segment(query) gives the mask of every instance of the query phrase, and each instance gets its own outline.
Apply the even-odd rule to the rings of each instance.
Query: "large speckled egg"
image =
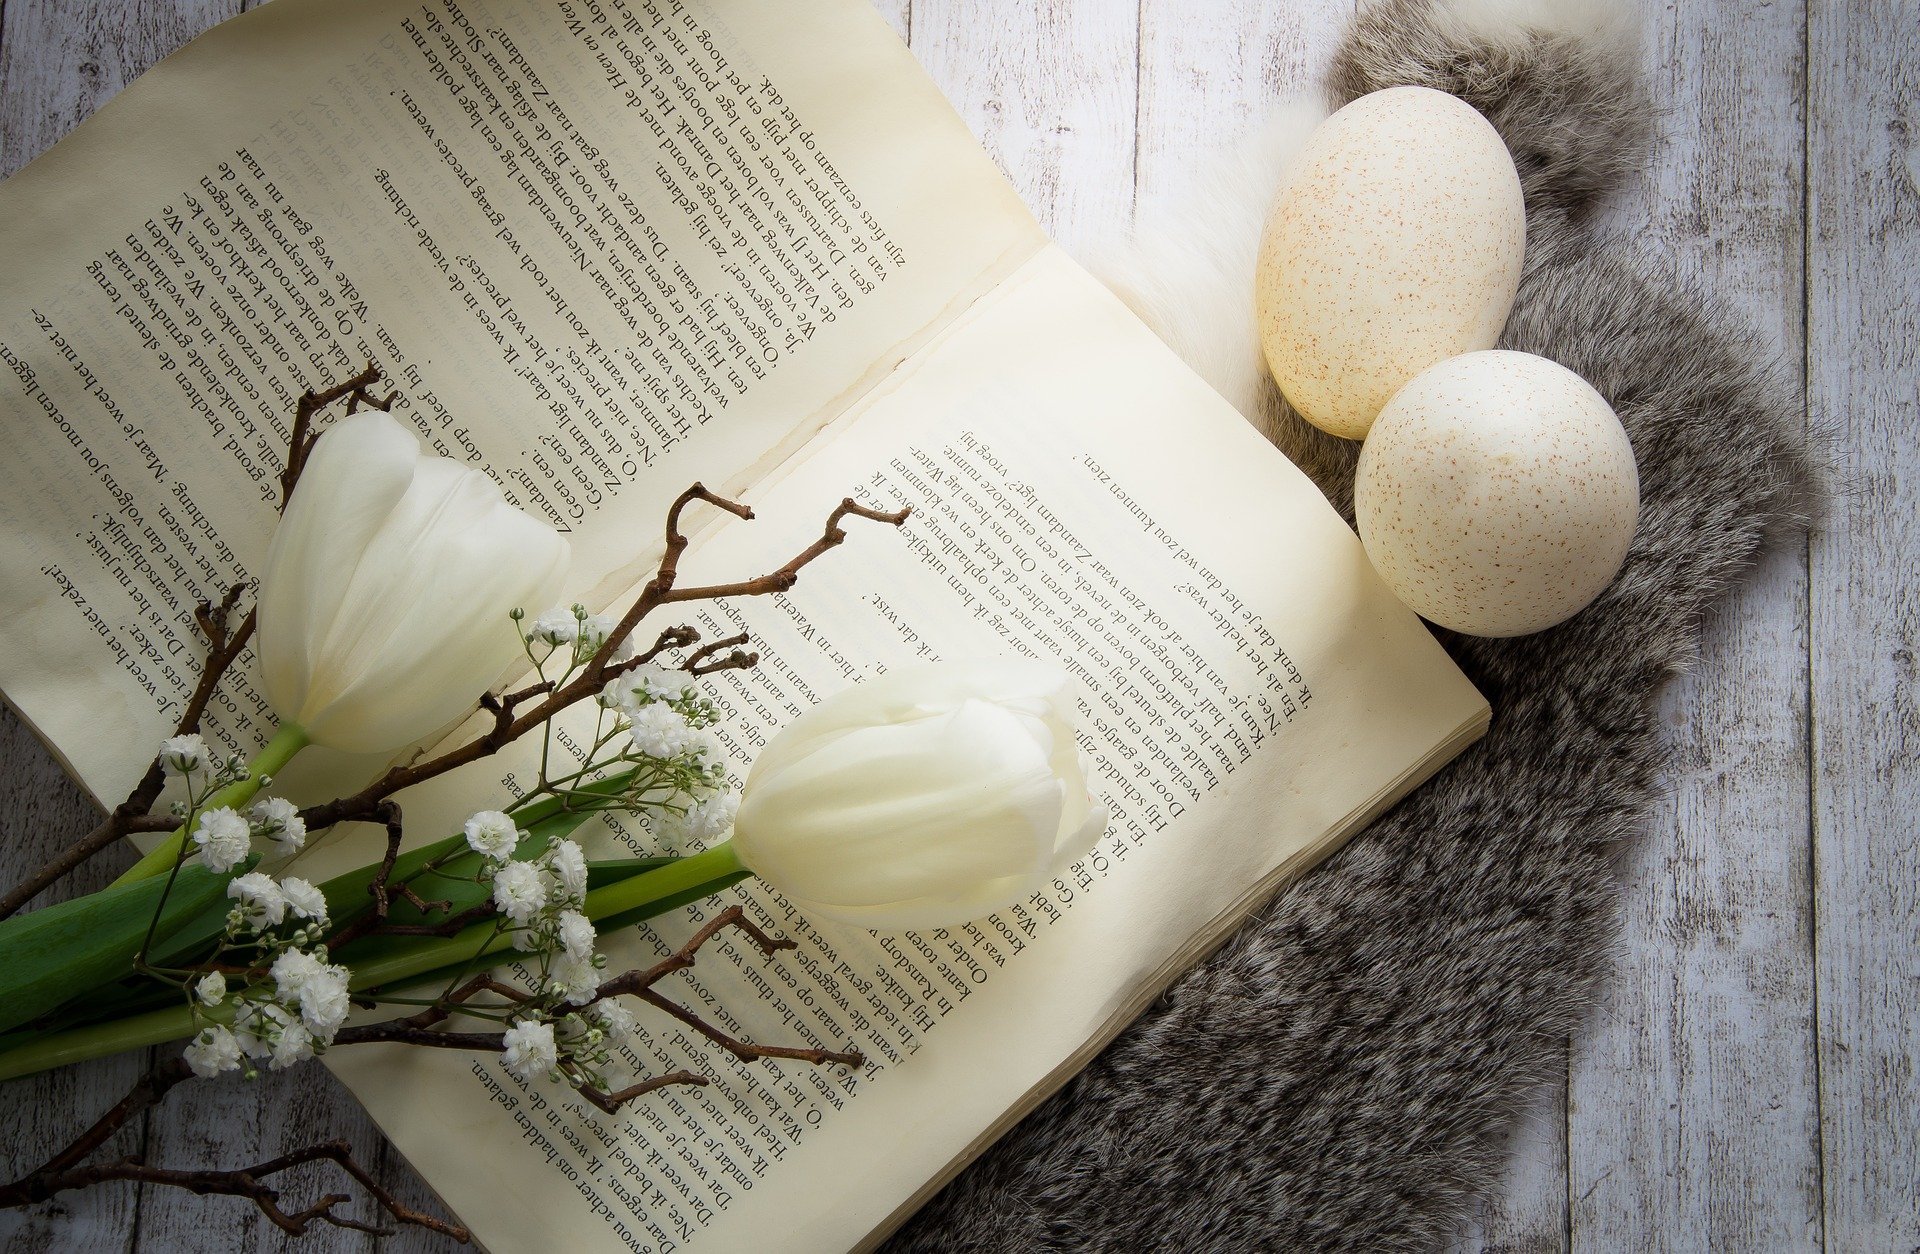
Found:
[[[1627,434],[1606,400],[1577,374],[1547,359],[1508,350],[1461,355],[1425,370],[1394,395],[1378,416],[1362,448],[1356,472],[1354,507],[1363,545],[1382,578],[1404,603],[1435,624],[1477,636],[1506,637],[1538,631],[1564,621],[1592,602],[1617,575],[1636,529],[1639,506],[1638,470]]]
[[[1290,169],[1263,235],[1256,276],[1257,313],[1266,360],[1284,396],[1305,419],[1340,437],[1363,439],[1385,402],[1417,373],[1450,356],[1493,347],[1504,325],[1519,282],[1525,237],[1524,203],[1513,160],[1497,132],[1473,107],[1446,93],[1410,85],[1368,94],[1339,109],[1317,128]]]

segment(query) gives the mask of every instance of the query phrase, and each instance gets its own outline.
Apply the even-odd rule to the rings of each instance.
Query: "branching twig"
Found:
[[[424,915],[451,910],[451,901],[426,901],[408,883],[392,884],[392,876],[404,837],[400,807],[389,799],[377,809],[376,818],[386,827],[387,845],[380,868],[365,889],[373,899],[373,907],[329,937],[326,943],[330,950],[336,950],[351,942],[370,935],[445,937],[455,935],[469,925],[494,914],[490,901],[450,915],[434,923],[398,924],[389,921],[390,906],[395,898],[405,901]]]
[[[731,926],[743,932],[766,956],[796,946],[790,939],[771,937],[748,919],[741,905],[727,907],[699,929],[676,952],[644,971],[630,971],[600,984],[593,1001],[630,994],[682,1021],[742,1061],[771,1057],[793,1059],[820,1065],[830,1063],[859,1067],[865,1059],[858,1051],[830,1051],[825,1049],[759,1045],[730,1036],[690,1010],[657,992],[653,986],[670,974],[692,967],[701,948],[719,932]]]
[[[70,1190],[121,1180],[183,1188],[201,1195],[226,1195],[246,1198],[282,1230],[302,1236],[316,1222],[370,1232],[386,1231],[334,1213],[334,1208],[350,1199],[346,1194],[327,1194],[303,1209],[289,1211],[281,1206],[279,1192],[265,1183],[269,1177],[308,1163],[330,1160],[358,1182],[397,1223],[424,1228],[466,1244],[471,1235],[464,1227],[415,1210],[404,1204],[355,1161],[346,1141],[327,1141],[239,1170],[182,1170],[151,1166],[134,1157],[90,1165],[85,1161],[134,1119],[159,1103],[174,1087],[192,1076],[187,1064],[177,1056],[155,1066],[133,1086],[126,1096],[73,1142],[35,1170],[0,1189],[0,1210],[35,1204]]]
[[[619,663],[610,660],[619,646],[649,613],[666,604],[733,596],[772,595],[791,589],[805,566],[845,541],[847,534],[841,524],[852,516],[900,526],[910,511],[876,511],[847,498],[829,515],[820,537],[773,573],[735,583],[676,589],[678,562],[689,540],[681,528],[681,515],[689,504],[701,500],[742,518],[753,518],[752,510],[695,484],[677,498],[668,512],[665,550],[656,572],[597,653],[566,684],[551,688],[541,685],[502,697],[487,697],[479,704],[494,716],[483,733],[438,756],[393,766],[360,791],[302,811],[309,830],[344,822],[370,820],[382,802],[398,792],[491,755],[574,704],[599,692],[607,679],[641,663],[641,658]],[[677,631],[691,631],[683,628],[661,633],[662,645]],[[729,658],[721,670],[742,664]],[[645,657],[657,656],[660,646]]]
[[[281,509],[283,513],[306,463],[317,436],[311,429],[314,417],[327,406],[343,398],[348,401],[346,412],[353,415],[362,405],[387,412],[398,397],[398,392],[392,392],[383,398],[375,397],[369,389],[383,378],[374,363],[369,362],[362,372],[344,383],[320,392],[307,392],[297,402],[286,467],[281,477]]]
[[[94,829],[0,897],[0,920],[11,916],[49,886],[124,837],[137,832],[171,831],[178,823],[149,814],[164,788],[165,774],[157,760],[151,763],[132,791]],[[197,732],[217,685],[241,655],[254,630],[255,618],[251,611],[229,635],[225,624],[242,590],[238,586],[229,590],[217,605],[204,601],[196,608],[196,620],[209,641],[209,653],[200,678],[175,724],[175,736]]]
[[[127,835],[141,831],[170,831],[177,824],[149,825],[149,815],[164,789],[165,775],[156,760],[130,792],[94,829],[0,897],[0,920],[13,915],[45,889]],[[197,732],[216,688],[244,651],[255,629],[255,615],[250,610],[230,632],[228,625],[246,585],[234,585],[216,602],[202,601],[193,616],[210,650],[198,681],[175,725],[175,736]],[[287,464],[281,478],[281,511],[285,508],[317,436],[311,430],[314,418],[329,405],[346,398],[349,414],[363,405],[385,411],[398,397],[397,391],[379,399],[369,390],[383,377],[371,362],[359,375],[333,388],[305,393],[297,402]]]
[[[694,675],[704,675],[728,669],[750,669],[760,661],[758,651],[747,651],[736,647],[747,643],[750,638],[748,633],[742,632],[734,636],[712,642],[690,653],[683,662],[682,669]],[[728,649],[733,651],[722,656],[721,652]]]

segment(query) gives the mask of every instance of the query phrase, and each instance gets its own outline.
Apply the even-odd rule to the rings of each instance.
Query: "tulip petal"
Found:
[[[423,457],[412,433],[383,413],[346,418],[318,442],[275,538],[262,591],[261,647],[267,696],[283,719],[301,724],[314,742],[353,752],[389,752],[446,727],[470,709],[480,693],[501,679],[521,650],[508,610],[544,607],[558,594],[569,546],[554,530],[513,508],[488,476],[440,457]]]
[[[955,710],[966,700],[980,700],[1003,706],[1042,712],[1064,698],[1068,677],[1056,667],[1024,658],[995,658],[906,667],[866,680],[803,712],[779,733],[783,741],[796,748],[861,727],[909,723]]]
[[[1047,745],[1038,744],[1020,716],[981,701],[968,700],[952,713],[901,725],[860,728],[802,747],[801,757],[757,768],[735,823],[735,842],[744,863],[795,897],[847,906],[870,906],[951,892],[953,885],[1031,876],[1050,865],[1063,802],[1062,787],[1051,773]]]
[[[283,717],[298,721],[308,704],[308,686],[320,640],[328,633],[354,570],[352,558],[363,550],[407,491],[420,458],[419,444],[404,425],[383,412],[372,411],[345,417],[324,433],[313,447],[296,488],[275,531],[261,572],[258,599],[258,643],[264,696]]]
[[[396,747],[441,729],[472,708],[480,693],[499,681],[521,655],[519,635],[507,612],[514,607],[537,609],[556,597],[568,558],[567,544],[557,533],[507,505],[486,477],[435,458],[422,467],[433,493],[410,494],[366,556],[348,600],[359,618],[328,641],[328,656],[340,686],[327,694],[330,707],[312,733],[321,741],[384,739]],[[461,480],[443,482],[442,464]]]
[[[847,906],[792,898],[793,904],[810,915],[833,919],[875,931],[922,931],[955,927],[993,914],[1025,899],[1045,885],[1047,876],[1035,874],[969,884],[952,896],[932,896],[870,906]]]

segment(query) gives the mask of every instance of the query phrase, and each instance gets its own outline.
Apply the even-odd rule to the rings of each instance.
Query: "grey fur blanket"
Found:
[[[1446,639],[1449,649],[1494,705],[1492,734],[1325,865],[1288,891],[1166,995],[1090,1067],[949,1186],[893,1240],[895,1251],[1410,1249],[1443,1242],[1497,1175],[1499,1143],[1518,1100],[1555,1066],[1603,974],[1613,926],[1609,847],[1636,834],[1664,767],[1652,712],[1658,689],[1690,660],[1701,616],[1777,534],[1800,523],[1815,475],[1794,410],[1775,396],[1739,329],[1624,240],[1603,238],[1589,211],[1643,158],[1647,117],[1633,47],[1568,0],[1388,0],[1362,10],[1327,79],[1333,101],[1408,82],[1452,91],[1482,110],[1503,134],[1522,173],[1529,213],[1527,270],[1502,345],[1553,357],[1589,379],[1614,405],[1632,437],[1642,476],[1641,526],[1623,576],[1598,604],[1552,632],[1513,640]],[[1218,343],[1246,355],[1252,230],[1282,159],[1261,148],[1253,172],[1209,211],[1241,225],[1240,236],[1128,295],[1229,396],[1246,385],[1246,363],[1221,365]],[[1344,511],[1349,509],[1354,445],[1320,435],[1284,411],[1272,390],[1239,396]],[[1241,296],[1206,300],[1209,281]]]

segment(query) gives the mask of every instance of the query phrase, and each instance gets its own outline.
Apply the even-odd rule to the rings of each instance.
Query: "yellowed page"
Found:
[[[729,526],[693,552],[688,577],[721,580],[778,566],[844,493],[916,511],[904,531],[865,526],[783,598],[730,602],[694,620],[713,633],[748,626],[773,665],[716,679],[737,768],[795,711],[865,674],[927,658],[1029,653],[1058,659],[1079,677],[1083,743],[1117,817],[1096,852],[1031,900],[968,928],[888,938],[804,917],[753,883],[726,895],[800,948],[769,960],[733,938],[714,944],[673,994],[706,1013],[719,1006],[755,1041],[862,1048],[870,1062],[859,1072],[762,1062],[740,1065],[666,1016],[646,1016],[644,1041],[629,1061],[641,1075],[688,1067],[716,1078],[711,1088],[662,1092],[609,1119],[561,1087],[517,1084],[492,1061],[389,1046],[328,1057],[404,1153],[491,1249],[841,1251],[874,1239],[1080,1063],[1259,900],[1413,785],[1484,729],[1488,708],[1420,624],[1376,579],[1356,539],[1311,484],[1087,275],[1048,248],[857,406],[819,448],[755,500],[759,522]],[[647,965],[710,915],[708,907],[608,941],[615,965]],[[406,800],[408,816],[445,829],[509,763]],[[602,848],[621,849],[628,835],[604,832]]]
[[[0,189],[0,401],[10,444],[0,479],[0,686],[95,794],[111,801],[131,784],[192,686],[195,602],[248,577],[265,551],[294,398],[378,362],[399,394],[395,409],[438,449],[484,466],[519,504],[571,531],[577,561],[570,595],[596,604],[645,560],[666,501],[693,479],[737,488],[777,461],[1042,240],[1030,217],[890,31],[858,0],[278,0],[197,39]],[[213,728],[234,749],[263,740],[270,717],[243,670]]]

